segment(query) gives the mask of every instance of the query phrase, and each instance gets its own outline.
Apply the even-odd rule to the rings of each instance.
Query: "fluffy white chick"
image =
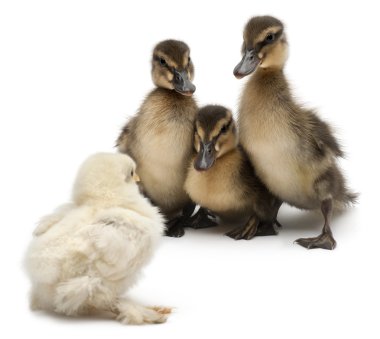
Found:
[[[123,154],[99,153],[88,158],[79,169],[73,191],[73,203],[61,206],[52,214],[42,218],[34,233],[34,237],[26,255],[26,267],[32,283],[31,300],[31,309],[42,309],[72,316],[97,312],[112,312],[121,323],[136,324],[165,322],[171,309],[162,307],[145,307],[134,302],[124,296],[125,292],[135,283],[142,267],[152,256],[156,244],[164,230],[163,219],[157,208],[153,206],[139,192],[136,182],[135,164],[131,158]]]

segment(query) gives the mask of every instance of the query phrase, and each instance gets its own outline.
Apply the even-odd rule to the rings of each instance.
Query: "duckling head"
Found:
[[[130,157],[124,154],[102,153],[97,153],[87,158],[79,169],[74,186],[73,193],[73,200],[77,205],[90,204],[104,207],[117,206],[123,206],[136,199],[139,193],[138,187],[136,183],[139,179],[136,173],[136,164]]]
[[[212,167],[216,160],[224,155],[236,147],[238,143],[237,130],[231,111],[222,106],[214,105],[209,105],[200,109],[197,114],[195,122],[195,129],[194,146],[197,152],[197,155],[194,161],[194,168],[199,171],[207,170]]]
[[[280,20],[270,16],[257,16],[250,19],[246,25],[243,34],[242,59],[234,69],[234,74],[236,78],[242,78],[254,72],[257,68],[266,69],[275,68],[282,69],[287,59],[288,53],[288,46],[284,30],[284,26]]]
[[[190,50],[187,44],[181,41],[173,40],[166,40],[157,44],[153,51],[152,68],[152,77],[153,81],[156,86],[168,89],[173,90],[183,95],[191,96],[195,91],[196,88],[192,82],[194,75],[194,67],[190,55]]]

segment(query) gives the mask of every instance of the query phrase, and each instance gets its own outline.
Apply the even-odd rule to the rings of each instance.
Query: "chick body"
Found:
[[[31,304],[32,309],[43,309],[71,316],[96,312],[111,312],[123,323],[143,323],[162,322],[166,320],[166,315],[151,308],[139,305],[126,298],[124,294],[137,280],[142,267],[149,261],[164,229],[163,219],[156,208],[149,203],[139,192],[136,184],[133,180],[135,164],[127,155],[99,153],[88,158],[79,170],[73,192],[73,203],[60,208],[54,213],[43,218],[35,231],[35,236],[31,243],[26,256],[26,267],[32,283]]]

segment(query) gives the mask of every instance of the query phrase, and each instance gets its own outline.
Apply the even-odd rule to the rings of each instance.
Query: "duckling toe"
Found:
[[[183,236],[185,234],[183,222],[182,223],[183,220],[179,217],[177,217],[167,222],[166,227],[167,225],[167,228],[165,232],[165,235],[170,237],[174,237],[178,238]]]
[[[247,240],[251,240],[256,234],[257,228],[255,227],[245,225],[236,228],[229,232],[225,233],[225,235],[236,240],[243,240],[241,239]]]
[[[238,227],[224,234],[227,236],[233,239],[238,240],[242,239],[242,235],[243,233],[242,228],[244,227]]]
[[[299,238],[294,242],[308,249],[312,249],[319,248],[323,249],[332,250],[336,247],[336,242],[332,235],[328,233],[322,233],[322,234],[316,237],[308,238]]]
[[[249,240],[256,236],[264,236],[277,235],[277,231],[276,231],[272,222],[260,222],[255,218],[251,218],[246,225],[238,227],[229,232],[224,234],[236,240],[244,239]]]
[[[185,233],[184,228],[180,225],[177,224],[177,225],[166,230],[165,235],[170,237],[174,237],[178,238],[183,236]]]

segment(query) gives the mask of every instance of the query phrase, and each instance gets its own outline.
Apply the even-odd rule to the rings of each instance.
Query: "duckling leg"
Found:
[[[213,227],[217,226],[218,224],[215,220],[216,218],[210,211],[204,208],[200,207],[200,208],[196,214],[190,218],[188,226],[193,228],[195,229],[199,229]]]
[[[253,238],[256,234],[258,229],[259,223],[259,219],[255,216],[251,216],[245,225],[236,228],[231,231],[226,233],[225,235],[236,240],[240,240],[242,239],[249,240]]]
[[[259,223],[255,236],[266,236],[277,235],[278,233],[275,229],[274,227],[274,223],[272,222],[265,222],[263,221]],[[278,227],[282,227],[282,226],[276,219],[275,223]]]
[[[323,214],[325,221],[324,226],[322,232],[319,236],[311,238],[301,238],[296,240],[295,242],[304,247],[308,249],[319,248],[327,249],[332,251],[336,246],[336,242],[332,234],[330,226],[330,220],[332,215],[333,207],[333,203],[332,199],[327,199],[322,201],[321,206],[321,210]]]

